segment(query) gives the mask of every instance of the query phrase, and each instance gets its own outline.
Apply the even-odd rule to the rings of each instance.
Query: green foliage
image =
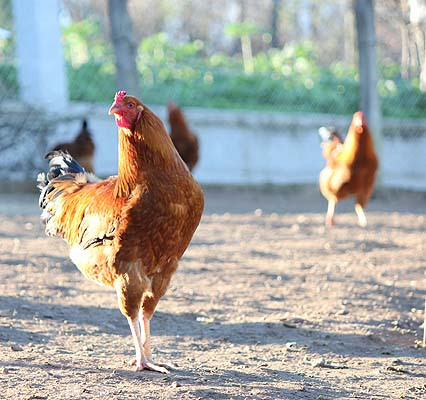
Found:
[[[10,63],[0,63],[0,91],[4,92],[9,94],[7,95],[13,97],[18,95],[18,84],[16,68],[14,64]]]
[[[258,53],[254,59],[254,72],[251,76],[244,74],[242,61],[239,56],[231,57],[223,53],[205,54],[205,46],[199,41],[178,45],[171,43],[166,34],[161,33],[143,41],[139,47],[138,65],[142,78],[143,96],[146,102],[161,104],[173,100],[185,106],[202,106],[206,107],[264,109],[280,111],[303,112],[317,112],[349,114],[358,107],[358,83],[354,80],[354,71],[344,71],[341,65],[334,74],[331,69],[322,69],[318,65],[312,44],[308,42],[300,45],[287,46],[282,50],[274,49]],[[345,101],[341,100],[344,93]]]
[[[96,62],[108,63],[113,69],[113,54],[112,47],[104,40],[101,27],[99,23],[91,19],[87,19],[72,24],[63,29],[63,40],[65,56],[66,60],[71,63],[75,68],[85,63]]]
[[[12,0],[0,0],[0,27],[7,30],[12,30],[13,28],[12,7]]]
[[[94,102],[108,102],[114,97],[115,89],[115,72],[110,70],[102,63],[92,61],[73,68],[71,64],[67,63],[68,85],[70,99],[75,101]]]
[[[14,97],[18,95],[18,88],[17,75],[14,60],[14,37],[12,32],[13,26],[11,0],[0,0],[0,29],[5,30],[8,34],[0,36],[0,92],[7,93],[10,98],[10,96]]]
[[[211,53],[200,40],[180,44],[172,42],[164,32],[144,39],[139,45],[137,63],[141,78],[143,101],[153,104],[164,104],[172,100],[184,106],[193,106],[221,108],[271,110],[285,112],[309,112],[343,114],[349,115],[359,108],[359,85],[357,71],[338,62],[326,67],[320,66],[314,46],[309,42],[296,45],[287,45],[282,49],[273,49],[257,53],[254,57],[254,72],[250,75],[244,74],[241,55],[231,56],[221,52]],[[100,24],[92,20],[85,20],[71,25],[64,30],[63,37],[71,100],[94,102],[110,102],[115,92],[115,68],[112,48],[102,36]],[[419,91],[417,80],[408,81],[401,78],[399,65],[388,64],[381,66],[379,88],[384,116],[403,117],[423,117],[426,106],[426,93]],[[15,65],[9,63],[0,63],[0,85],[6,88],[9,93],[17,93],[18,88]]]
[[[250,22],[243,22],[239,23],[231,23],[227,25],[225,29],[225,33],[231,37],[241,37],[245,35],[248,36],[261,32],[261,28],[257,26],[257,25]]]
[[[113,60],[113,52],[111,46],[106,43],[102,35],[101,27],[99,23],[90,19],[88,19],[70,25],[63,30],[63,36],[64,50],[68,76],[69,86],[70,100],[81,101],[97,102],[109,100],[113,97],[115,90],[115,68]]]

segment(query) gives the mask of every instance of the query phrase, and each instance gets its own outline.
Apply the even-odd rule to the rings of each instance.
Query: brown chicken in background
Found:
[[[175,103],[170,102],[168,105],[168,116],[170,127],[170,136],[174,145],[181,157],[188,167],[191,172],[199,160],[199,146],[197,137],[189,128],[182,111]]]
[[[56,151],[61,150],[68,153],[88,172],[94,173],[93,162],[95,149],[95,145],[93,141],[91,133],[88,129],[88,125],[86,119],[83,119],[81,129],[78,134],[72,142],[62,143],[55,146],[51,151]]]
[[[326,225],[333,225],[336,205],[338,201],[352,195],[355,199],[355,209],[358,219],[359,225],[365,227],[367,223],[364,208],[369,199],[373,189],[376,174],[378,167],[378,160],[374,148],[373,140],[362,112],[358,112],[354,115],[345,140],[343,144],[337,132],[324,128],[320,128],[319,133],[322,139],[323,154],[326,160],[326,167],[321,171],[319,180],[321,193],[328,201],[328,208],[326,218]]]
[[[160,119],[145,105],[136,98],[122,91],[117,93],[108,114],[114,114],[118,128],[119,153],[118,175],[96,182],[91,182],[91,178],[71,156],[59,151],[48,154],[50,168],[47,174],[39,174],[41,220],[46,224],[46,234],[63,237],[70,245],[70,258],[85,276],[101,284],[115,288],[120,309],[129,323],[136,351],[136,370],[149,369],[167,374],[167,369],[153,362],[150,347],[150,321],[159,300],[165,293],[172,276],[198,225],[203,211],[204,201],[203,192],[177,153]]]

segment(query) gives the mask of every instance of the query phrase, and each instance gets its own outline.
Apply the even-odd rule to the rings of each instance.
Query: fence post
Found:
[[[39,108],[44,108],[53,111],[61,111],[66,107],[68,98],[67,86],[59,21],[59,9],[58,0],[13,0],[13,10],[16,35],[16,54],[18,62],[18,75],[21,99]]]
[[[374,19],[374,0],[354,0],[354,6],[356,18],[356,25],[358,46],[359,62],[361,110],[365,113],[369,127],[373,136],[376,151],[380,161],[382,153],[382,121],[378,91],[377,85],[378,81],[378,77],[376,51],[376,39]],[[377,184],[381,184],[380,174]]]

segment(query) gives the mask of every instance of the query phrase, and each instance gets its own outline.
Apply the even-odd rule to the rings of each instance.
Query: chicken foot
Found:
[[[358,219],[358,222],[361,227],[366,227],[367,225],[367,220],[362,206],[360,203],[356,203],[355,206],[355,211],[357,215]]]
[[[140,318],[138,317],[133,319],[129,317],[128,322],[131,330],[132,336],[134,342],[136,353],[136,359],[132,364],[136,366],[136,370],[140,371],[145,369],[166,374],[169,372],[167,369],[154,363],[151,358],[150,350],[149,345],[149,330],[149,320],[147,326],[144,321],[143,335],[141,331]],[[148,335],[146,332],[145,325],[148,329]],[[145,353],[145,349],[147,350],[147,354]]]

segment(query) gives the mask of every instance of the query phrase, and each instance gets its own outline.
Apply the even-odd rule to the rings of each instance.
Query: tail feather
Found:
[[[85,171],[83,167],[67,152],[59,150],[57,151],[52,151],[45,155],[45,159],[49,160],[49,164],[48,179],[49,181],[58,177],[59,176],[69,174],[84,173]]]
[[[342,141],[338,132],[336,128],[331,126],[329,127],[323,127],[319,128],[318,132],[322,142],[330,142],[337,138],[341,143]]]
[[[39,198],[39,207],[43,210],[41,216],[41,222],[46,226],[54,214],[54,206],[47,206],[64,192],[56,187],[54,184],[65,181],[76,181],[79,176],[85,176],[85,182],[89,182],[90,178],[82,166],[78,162],[74,160],[70,154],[69,154],[60,150],[48,153],[45,157],[49,162],[49,168],[47,173],[39,173],[37,179],[37,186],[41,192]],[[56,190],[53,196],[49,195]]]

